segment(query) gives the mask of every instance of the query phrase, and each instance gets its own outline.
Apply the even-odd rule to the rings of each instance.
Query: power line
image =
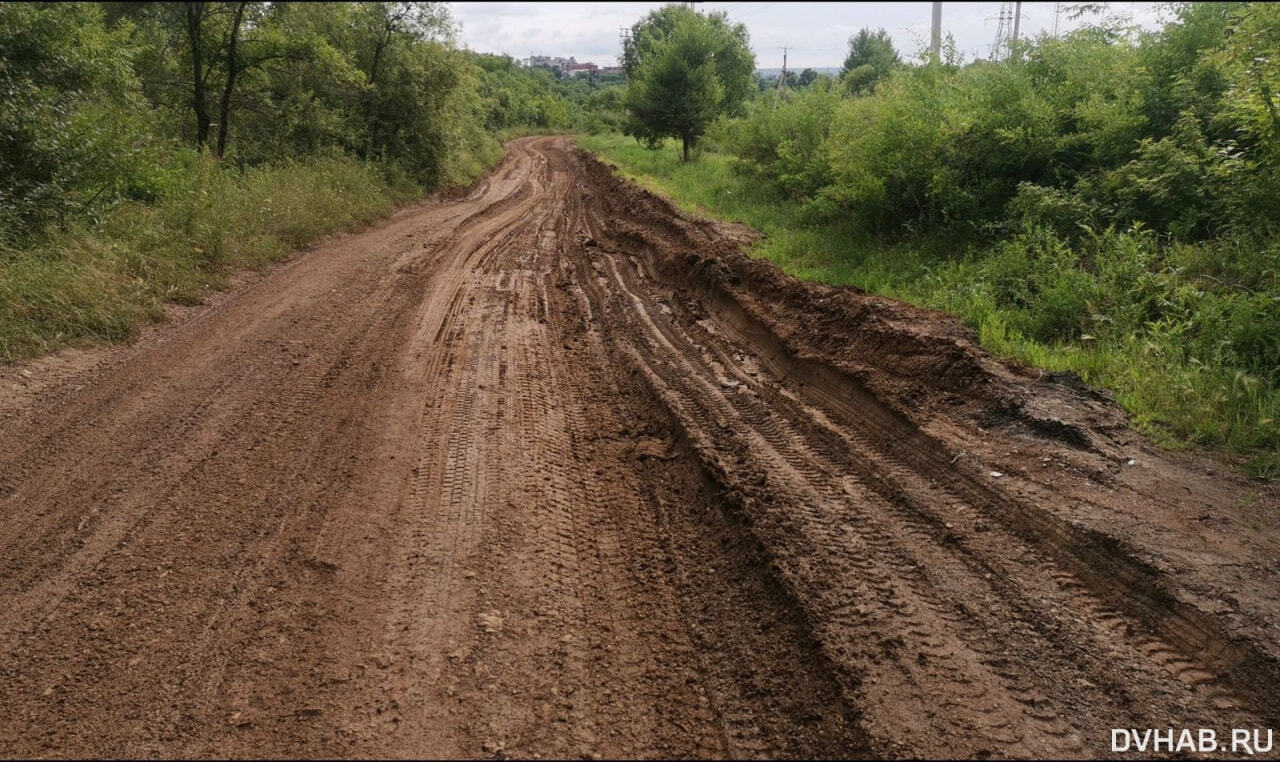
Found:
[[[736,18],[739,20],[743,17],[759,11],[767,9],[777,3],[752,3],[753,7],[751,9],[739,14],[735,11],[727,12],[731,16],[736,14]]]

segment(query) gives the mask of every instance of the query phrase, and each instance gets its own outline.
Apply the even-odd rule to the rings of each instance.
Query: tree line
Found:
[[[272,261],[326,233],[355,228],[436,187],[467,184],[502,156],[501,139],[523,131],[561,132],[586,118],[585,103],[597,93],[582,93],[544,73],[519,67],[510,58],[461,51],[445,3],[122,2],[118,3],[0,3],[0,360],[32,356],[72,343],[128,337],[142,322],[162,317],[165,302],[197,300],[236,269]]]
[[[0,121],[0,243],[27,240],[50,224],[97,215],[125,200],[154,201],[190,161],[187,154],[207,154],[236,169],[335,153],[374,163],[431,189],[457,175],[469,156],[492,156],[497,147],[492,132],[517,126],[560,130],[570,127],[569,101],[546,81],[504,57],[476,55],[459,49],[446,3],[110,2],[106,3],[0,3]]]

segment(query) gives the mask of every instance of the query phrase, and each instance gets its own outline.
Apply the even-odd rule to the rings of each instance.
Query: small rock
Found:
[[[1130,466],[1134,466],[1136,464],[1136,460],[1134,458],[1131,458],[1127,459],[1126,464]]]
[[[500,632],[504,624],[504,620],[498,611],[494,610],[480,614],[477,618],[485,632],[491,634]]]
[[[991,471],[989,475],[993,478],[999,478],[1005,475],[1001,472],[995,471]]]

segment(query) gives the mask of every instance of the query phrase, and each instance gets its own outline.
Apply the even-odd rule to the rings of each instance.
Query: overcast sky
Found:
[[[783,46],[789,46],[788,68],[841,66],[849,37],[865,26],[885,28],[904,57],[911,58],[928,45],[931,2],[851,2],[845,3],[739,2],[698,2],[698,11],[727,11],[731,20],[746,24],[759,68],[781,67]],[[505,53],[520,59],[533,54],[563,56],[613,66],[619,51],[619,27],[628,27],[662,2],[451,2],[454,17],[461,29],[460,40],[466,47],[479,52]],[[1001,2],[943,2],[943,32],[952,34],[965,61],[987,57],[995,39]],[[1110,14],[1133,17],[1135,23],[1145,28],[1154,28],[1169,15],[1165,3],[1109,2]],[[1023,2],[1021,33],[1033,35],[1054,30],[1055,8],[1071,3]],[[1070,22],[1063,12],[1059,29],[1064,32],[1084,22]]]

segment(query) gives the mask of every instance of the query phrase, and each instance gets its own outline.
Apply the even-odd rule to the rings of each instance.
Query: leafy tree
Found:
[[[808,87],[818,77],[818,73],[811,68],[805,68],[798,77],[797,84],[800,87]]]
[[[507,59],[486,59],[457,49],[446,3],[391,2],[319,3],[233,2],[44,4],[0,3],[0,150],[0,245],[23,244],[54,222],[101,218],[126,198],[151,203],[188,192],[197,168],[218,166],[196,160],[201,149],[239,170],[282,160],[346,154],[370,160],[401,188],[411,181],[428,188],[478,170],[477,160],[495,154],[497,143],[486,131],[525,125],[560,130],[574,121],[569,99],[549,77],[522,70]],[[582,101],[591,90],[584,80]]]
[[[1241,3],[1186,3],[1178,8],[1178,19],[1157,32],[1146,35],[1138,52],[1144,74],[1139,83],[1143,105],[1142,109],[1151,124],[1174,124],[1185,111],[1191,110],[1201,119],[1201,128],[1215,134],[1208,117],[1217,111],[1217,104],[1227,86],[1227,74],[1223,71],[1225,62],[1213,54],[1224,42],[1232,20],[1233,13]]]
[[[486,54],[475,54],[472,59],[481,72],[478,84],[484,111],[484,125],[492,131],[518,126],[552,129],[566,129],[570,123],[569,103],[557,94],[556,81],[551,71],[545,68],[526,68],[518,66],[511,57]],[[582,93],[584,99],[589,89],[588,85],[580,78],[563,83],[568,90],[580,84],[585,88]]]
[[[105,192],[122,181],[121,174],[142,126],[136,117],[141,105],[130,63],[126,32],[108,32],[101,9],[89,4],[49,5],[0,3],[0,112],[0,234],[19,239],[49,223],[105,197]]]
[[[245,49],[256,58],[256,64],[242,68],[234,99],[237,115],[234,155],[238,163],[256,164],[288,157],[304,157],[335,148],[354,154],[362,150],[365,118],[359,106],[368,95],[367,73],[357,63],[351,36],[359,9],[351,5],[295,3],[274,3],[255,24]]]
[[[627,105],[632,115],[648,136],[676,136],[682,140],[684,161],[690,161],[691,151],[697,139],[719,112],[718,104],[723,95],[723,88],[715,72],[711,37],[704,27],[691,25],[676,30],[672,36],[656,47],[645,61],[637,68],[628,90]]]
[[[671,136],[681,138],[684,158],[688,162],[697,140],[716,116],[738,114],[753,86],[755,65],[744,24],[731,25],[724,13],[700,14],[681,6],[669,5],[652,12],[632,27],[632,34],[623,51],[623,65],[629,84],[626,102],[631,118],[626,131],[655,145],[662,137]]]
[[[887,32],[882,28],[874,32],[865,27],[849,39],[849,51],[842,68],[842,79],[848,92],[852,94],[863,94],[871,92],[877,83],[882,80],[896,67],[902,62]]]

